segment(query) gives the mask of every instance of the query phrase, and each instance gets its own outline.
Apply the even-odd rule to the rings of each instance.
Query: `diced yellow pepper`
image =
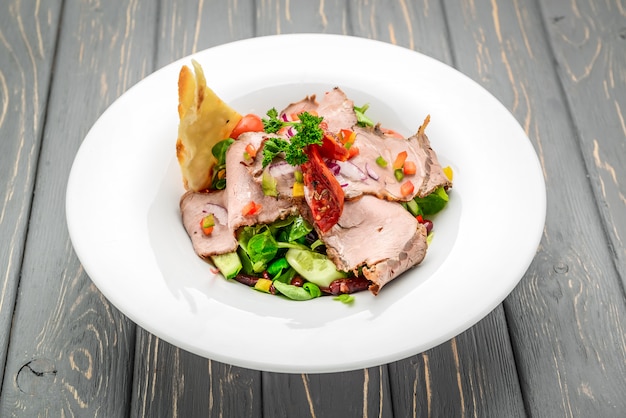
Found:
[[[294,183],[292,193],[293,197],[303,197],[304,195],[304,187],[303,183],[295,182]]]
[[[259,278],[254,287],[254,289],[264,292],[269,293],[272,285],[272,280],[267,279],[263,278]]]
[[[443,171],[447,178],[451,181],[453,180],[453,171],[451,167],[449,166],[447,166],[443,168]]]

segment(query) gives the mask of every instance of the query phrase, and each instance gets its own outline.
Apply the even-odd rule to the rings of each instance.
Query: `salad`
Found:
[[[182,220],[196,253],[213,264],[227,280],[234,280],[260,291],[296,300],[306,300],[329,295],[349,304],[353,299],[352,293],[368,290],[376,295],[382,287],[422,261],[426,254],[433,227],[430,217],[446,207],[452,185],[452,170],[440,165],[425,133],[429,120],[428,115],[415,134],[407,138],[370,120],[366,115],[368,106],[356,106],[338,86],[328,91],[318,100],[314,94],[277,110],[274,106],[263,115],[242,115],[225,103],[207,86],[201,66],[192,60],[194,71],[183,65],[179,77],[179,127],[176,151],[186,191],[180,201]]]

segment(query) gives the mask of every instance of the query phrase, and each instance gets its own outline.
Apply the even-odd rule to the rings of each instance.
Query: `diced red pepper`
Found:
[[[404,196],[408,196],[412,194],[414,190],[414,186],[412,182],[409,180],[402,184],[400,191],[403,197]]]
[[[211,213],[201,219],[200,224],[202,230],[205,235],[210,235],[213,231],[215,223],[214,220],[214,215]]]
[[[257,214],[262,209],[262,205],[258,204],[253,201],[251,201],[246,204],[242,210],[242,214],[245,216],[251,216]]]
[[[257,152],[256,148],[251,144],[247,144],[245,148],[245,152],[251,157],[249,158],[255,158]]]
[[[405,175],[414,175],[416,172],[416,164],[412,161],[406,161],[404,162],[403,171]]]
[[[355,146],[351,146],[349,149],[348,159],[350,159],[360,154],[359,148]]]
[[[354,142],[356,138],[356,132],[353,131],[348,129],[341,129],[340,131],[341,141],[346,148],[350,148]]]
[[[407,151],[401,151],[397,156],[393,164],[393,168],[394,170],[402,168],[408,155]]]

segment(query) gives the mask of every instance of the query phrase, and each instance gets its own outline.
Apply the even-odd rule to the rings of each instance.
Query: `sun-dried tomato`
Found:
[[[326,232],[336,224],[343,211],[344,199],[344,192],[337,180],[321,158],[317,147],[310,146],[307,151],[308,157],[308,161],[302,165],[304,183],[309,193],[309,197],[307,202],[312,212],[314,224],[323,232]]]

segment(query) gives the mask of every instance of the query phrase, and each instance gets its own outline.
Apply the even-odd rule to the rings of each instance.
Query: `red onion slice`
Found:
[[[374,180],[379,180],[379,176],[377,172],[375,171],[366,163],[365,165],[365,169],[370,178],[371,178]]]
[[[335,176],[339,174],[340,172],[340,166],[335,162],[331,160],[327,160],[326,163],[327,166],[330,170]]]
[[[268,168],[269,173],[272,177],[277,178],[287,175],[291,175],[295,172],[296,168],[283,160],[279,160],[270,164]]]
[[[334,161],[339,166],[340,170],[339,174],[346,178],[350,180],[357,181],[365,181],[368,177],[366,173],[362,171],[359,167],[349,161]]]

